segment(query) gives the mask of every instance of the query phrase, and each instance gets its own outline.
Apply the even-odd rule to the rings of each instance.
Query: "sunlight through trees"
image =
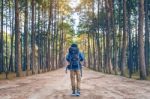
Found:
[[[79,46],[81,51],[85,54],[86,58],[86,65],[91,69],[101,72],[129,77],[144,79],[149,78],[150,68],[150,39],[149,35],[150,19],[150,0],[76,0],[10,0],[1,0],[0,3],[0,67],[0,75],[6,75],[1,78],[8,78],[12,75],[17,76],[23,76],[35,74],[49,71],[57,69],[65,66],[65,56],[71,43],[77,43]]]

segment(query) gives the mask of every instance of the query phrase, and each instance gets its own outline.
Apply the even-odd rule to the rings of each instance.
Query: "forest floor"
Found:
[[[70,96],[71,92],[69,72],[66,75],[64,69],[60,69],[55,71],[35,75],[27,77],[18,78],[11,80],[1,80],[0,83],[0,99],[150,99],[150,82],[148,81],[143,81],[131,79],[114,75],[110,75],[104,74],[90,70],[86,68],[84,68],[81,86],[81,95],[80,97]]]

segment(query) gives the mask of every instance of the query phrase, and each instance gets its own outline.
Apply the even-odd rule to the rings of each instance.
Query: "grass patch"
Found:
[[[16,73],[10,72],[7,74],[7,79],[11,80],[15,78],[16,78]]]
[[[148,75],[147,80],[150,81],[150,76],[149,77]]]
[[[0,73],[0,80],[2,80],[6,79],[6,73]]]
[[[135,71],[137,72],[132,73],[132,75],[131,79],[140,80],[140,75],[139,71]],[[124,73],[124,77],[129,78],[129,70],[127,68]],[[119,71],[117,71],[117,74],[114,73],[116,72],[112,71],[113,72],[109,75],[119,75],[122,73]],[[146,80],[149,81],[150,81],[150,75],[148,76],[147,76]],[[99,71],[91,69],[88,70],[92,70],[98,72],[99,72]],[[108,75],[110,74],[104,72],[104,71],[101,73],[108,74]]]

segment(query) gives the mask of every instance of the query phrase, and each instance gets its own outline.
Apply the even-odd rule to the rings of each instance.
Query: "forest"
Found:
[[[69,46],[73,43],[77,43],[79,45],[79,49],[83,52],[86,58],[85,63],[87,67],[96,71],[105,73],[110,74],[119,75],[131,78],[140,79],[146,79],[150,78],[150,21],[150,0],[80,0],[80,2],[76,7],[72,7],[69,0],[1,0],[0,3],[0,79],[8,79],[12,77],[18,77],[27,76],[40,73],[47,72],[61,68],[65,66],[65,56],[68,51]],[[78,17],[75,21],[74,16],[75,12]],[[76,21],[79,21],[76,27],[75,29]],[[71,3],[75,6],[75,1]]]
[[[86,41],[87,46],[85,49],[87,49],[88,63],[88,67],[97,71],[98,71],[111,74],[117,74],[131,78],[131,77],[136,78],[140,77],[140,79],[146,79],[149,75],[150,69],[149,64],[150,66],[150,41],[149,37],[150,17],[150,1],[148,0],[92,0],[81,0],[81,4],[78,8],[81,17],[79,27],[79,35],[84,35],[85,33],[87,37]]]

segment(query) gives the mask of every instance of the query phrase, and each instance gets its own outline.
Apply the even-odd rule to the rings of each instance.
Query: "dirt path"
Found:
[[[19,78],[9,81],[8,80],[0,81],[0,99],[150,99],[150,82],[146,81],[139,81],[112,75],[107,75],[89,70],[90,69],[84,69],[83,74],[82,82],[81,87],[82,85],[81,92],[81,96],[79,97],[74,97],[70,96],[71,92],[70,88],[70,84],[69,73],[65,75],[64,69],[61,69],[47,73],[41,74],[23,78]]]

